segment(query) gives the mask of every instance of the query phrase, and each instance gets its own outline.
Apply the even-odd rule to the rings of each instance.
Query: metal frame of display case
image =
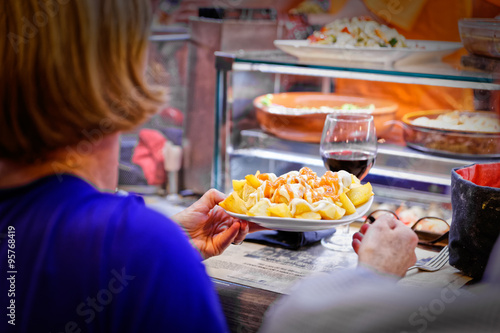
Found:
[[[447,87],[489,90],[500,90],[500,74],[460,70],[445,65],[436,67],[434,63],[398,66],[394,64],[360,64],[347,62],[347,66],[338,66],[321,64],[305,63],[280,51],[272,51],[256,52],[216,52],[216,68],[217,72],[215,126],[215,142],[212,173],[212,186],[227,193],[231,190],[231,163],[240,159],[240,173],[253,173],[260,161],[267,161],[272,166],[280,162],[292,163],[296,162],[324,172],[323,163],[319,155],[319,145],[282,140],[257,129],[241,131],[238,148],[234,146],[232,140],[232,109],[228,94],[232,72],[259,72],[279,75],[285,74],[331,78],[341,78]],[[407,196],[414,200],[441,202],[449,202],[450,182],[450,173],[452,168],[479,162],[493,162],[492,158],[465,159],[427,154],[405,147],[385,144],[379,145],[376,164],[364,179],[378,185],[377,193],[383,196],[403,198]]]

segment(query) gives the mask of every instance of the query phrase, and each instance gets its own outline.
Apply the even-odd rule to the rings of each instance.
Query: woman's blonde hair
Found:
[[[28,161],[33,161],[52,151],[78,143],[91,137],[129,130],[136,126],[157,110],[164,99],[164,92],[148,86],[145,79],[145,71],[149,33],[152,14],[150,0],[5,0],[0,16],[0,35],[5,37],[0,44],[0,158]]]

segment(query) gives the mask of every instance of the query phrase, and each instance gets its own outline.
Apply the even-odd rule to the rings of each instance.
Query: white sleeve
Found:
[[[275,333],[361,332],[470,332],[479,330],[483,332],[493,332],[500,327],[500,288],[482,286],[476,296],[463,289],[456,290],[448,288],[436,289],[413,288],[396,284],[397,280],[381,276],[365,268],[358,268],[325,275],[306,278],[290,290],[290,295],[282,297],[269,309],[264,318],[260,333]]]
[[[338,315],[341,309],[346,310],[348,303],[353,310],[359,308],[355,305],[360,301],[360,292],[364,286],[371,286],[375,284],[381,287],[388,288],[395,287],[397,280],[381,276],[368,269],[359,267],[355,269],[346,270],[336,273],[326,274],[304,279],[290,289],[289,294],[279,299],[266,313],[260,332],[264,333],[279,332],[294,333],[332,331],[332,324],[339,329],[345,325],[338,325],[356,315],[356,313]]]

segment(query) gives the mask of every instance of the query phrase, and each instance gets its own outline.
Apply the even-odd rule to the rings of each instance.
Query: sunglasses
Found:
[[[442,247],[448,245],[448,239],[450,226],[446,220],[436,217],[422,217],[415,222],[410,228],[417,234],[419,240],[417,244]],[[384,214],[392,214],[395,218],[399,220],[398,216],[394,211],[380,209],[382,210],[375,210],[367,216],[364,223],[372,223],[379,217]]]

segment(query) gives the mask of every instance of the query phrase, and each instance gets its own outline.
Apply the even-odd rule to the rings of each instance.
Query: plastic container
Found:
[[[458,24],[462,42],[465,48],[471,53],[476,55],[496,58],[500,58],[500,19],[461,19]]]

